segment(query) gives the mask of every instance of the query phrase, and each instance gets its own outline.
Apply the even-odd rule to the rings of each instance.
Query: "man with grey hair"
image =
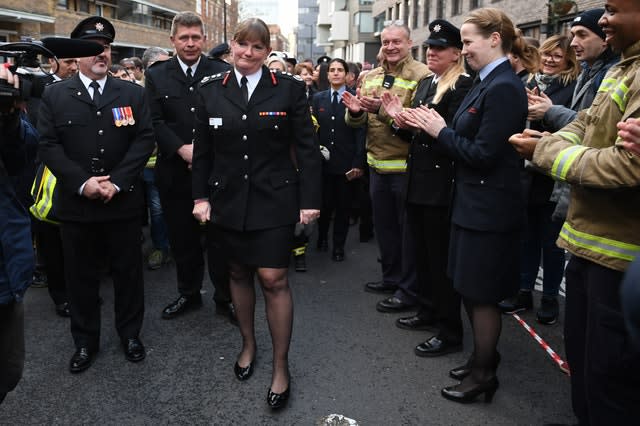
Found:
[[[207,255],[209,276],[215,287],[214,299],[218,313],[233,316],[227,271],[216,248],[203,246],[201,239],[208,229],[196,221],[192,215],[193,205],[191,171],[193,152],[193,137],[196,121],[195,107],[197,100],[195,87],[203,77],[226,71],[231,66],[208,58],[202,52],[206,39],[202,19],[194,12],[180,12],[173,19],[170,38],[175,50],[175,56],[165,61],[157,62],[148,68],[145,81],[158,148],[155,177],[168,230],[169,240],[176,266],[179,297],[164,308],[162,318],[170,319],[202,306],[201,289],[204,276],[205,251]]]
[[[150,47],[145,50],[142,56],[141,61],[142,61],[142,65],[145,71],[153,64],[158,61],[162,61],[166,60],[170,58],[170,56],[167,50],[159,47]]]

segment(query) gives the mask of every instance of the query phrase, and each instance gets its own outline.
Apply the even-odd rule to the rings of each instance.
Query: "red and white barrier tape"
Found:
[[[527,324],[520,316],[514,313],[512,315],[528,332],[540,345],[547,353],[557,365],[562,372],[570,376],[570,371],[568,363],[560,358],[560,356],[536,333],[534,329]]]

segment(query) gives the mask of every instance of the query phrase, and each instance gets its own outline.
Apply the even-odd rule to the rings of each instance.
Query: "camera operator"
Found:
[[[3,136],[0,140],[0,325],[0,372],[0,404],[4,399],[6,394],[14,389],[22,376],[25,352],[24,343],[24,308],[22,302],[24,294],[31,282],[34,264],[30,227],[29,215],[17,198],[12,177],[19,175],[26,164],[26,152],[24,142],[24,130],[17,106],[19,82],[6,68],[0,66],[0,120],[0,132]]]

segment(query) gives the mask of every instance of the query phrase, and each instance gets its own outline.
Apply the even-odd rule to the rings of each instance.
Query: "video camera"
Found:
[[[39,70],[45,75],[53,74],[42,67],[40,58],[53,58],[58,66],[58,58],[70,58],[94,56],[98,55],[105,49],[101,44],[86,40],[81,40],[53,37],[49,37],[38,41],[25,41],[0,45],[0,56],[6,58],[14,58],[13,64],[8,68],[12,73],[16,74],[18,70]],[[16,100],[29,98],[31,89],[29,73],[25,74],[18,74],[20,79],[20,89],[17,89],[0,78],[0,112],[4,112],[12,108]]]

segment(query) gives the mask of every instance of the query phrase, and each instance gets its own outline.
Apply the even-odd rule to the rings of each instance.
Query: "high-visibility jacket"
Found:
[[[581,111],[575,120],[551,136],[543,137],[537,144],[533,158],[533,163],[558,180],[569,182],[572,186],[571,200],[566,220],[559,235],[558,244],[573,254],[612,269],[623,271],[633,259],[640,255],[640,158],[620,148],[616,124],[631,117],[640,117],[640,41],[623,51],[621,61],[610,69],[604,78],[590,108]]]
[[[406,171],[409,145],[396,135],[391,125],[392,120],[382,106],[377,113],[362,114],[354,117],[346,110],[346,124],[356,127],[367,125],[367,138],[366,147],[368,165],[379,173],[401,173]],[[420,80],[432,74],[427,66],[415,60],[409,55],[398,63],[394,71],[390,71],[385,61],[382,66],[374,69],[364,77],[360,91],[362,96],[380,97],[384,91],[389,91],[399,97],[404,107],[410,107],[413,96]],[[385,75],[393,76],[393,85],[389,88],[383,88]]]

